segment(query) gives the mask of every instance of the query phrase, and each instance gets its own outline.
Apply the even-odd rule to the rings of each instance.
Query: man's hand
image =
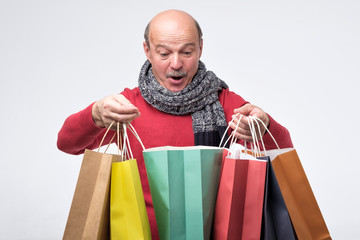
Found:
[[[119,94],[120,95],[114,95],[106,97],[98,101],[93,105],[92,110],[92,117],[95,124],[99,127],[107,127],[114,121],[124,123],[129,123],[136,118],[140,116],[140,113],[137,107],[136,107],[127,99],[123,95]]]
[[[235,134],[235,137],[242,140],[251,142],[253,141],[250,130],[249,125],[249,120],[247,116],[251,116],[256,117],[262,120],[268,128],[270,120],[268,116],[263,110],[258,107],[248,103],[241,107],[236,109],[234,109],[234,114],[241,113],[239,114],[243,115],[236,131],[235,133],[235,130],[239,120],[240,116],[238,116],[230,126],[233,130],[232,134]],[[259,123],[259,124],[261,131],[261,136],[263,136],[266,130],[262,123]],[[254,123],[256,132],[258,137],[258,128],[256,123]]]

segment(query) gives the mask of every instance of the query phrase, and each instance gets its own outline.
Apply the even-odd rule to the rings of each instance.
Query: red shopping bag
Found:
[[[224,155],[217,199],[215,210],[213,230],[213,240],[238,239],[246,240],[251,239],[260,239],[263,203],[266,171],[267,161],[256,159],[249,155],[246,157],[233,157],[225,155],[227,151],[225,151]]]

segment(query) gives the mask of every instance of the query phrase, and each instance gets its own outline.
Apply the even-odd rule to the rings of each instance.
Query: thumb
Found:
[[[120,94],[116,95],[114,95],[114,99],[123,106],[128,108],[129,110],[138,111],[138,108],[131,103],[124,95]]]
[[[239,113],[245,116],[248,116],[250,114],[253,109],[253,105],[252,105],[248,103],[246,104],[241,107],[234,110],[235,115],[236,114]]]

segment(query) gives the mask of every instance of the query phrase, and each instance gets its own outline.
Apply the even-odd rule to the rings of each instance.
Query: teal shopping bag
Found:
[[[143,151],[153,204],[160,237],[161,240],[170,239],[210,239],[213,216],[215,204],[219,181],[223,149],[215,147],[197,146],[193,147],[164,147],[147,149]]]

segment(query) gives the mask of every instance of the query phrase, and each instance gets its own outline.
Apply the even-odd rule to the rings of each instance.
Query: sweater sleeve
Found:
[[[96,125],[93,120],[92,115],[92,108],[95,103],[89,104],[89,106],[82,110],[69,116],[64,122],[64,123],[58,134],[57,145],[58,149],[62,151],[67,153],[76,155],[84,153],[85,149],[93,149],[98,148],[101,141],[106,131],[106,128],[101,128]],[[130,89],[127,88],[119,94],[123,95],[128,99],[133,102],[134,97]],[[115,132],[111,130],[106,136],[104,140],[102,146],[110,143],[111,139]]]
[[[234,109],[238,108],[244,105],[248,102],[240,96],[233,92],[228,90],[229,89],[224,89],[219,95],[219,99],[223,107],[226,116],[227,122],[231,121]],[[270,122],[269,127],[269,131],[273,136],[280,148],[289,148],[293,146],[289,132],[285,127],[281,125],[277,122],[268,114]],[[263,137],[264,143],[267,150],[278,148],[277,147],[274,141],[271,137],[267,131]],[[245,143],[241,140],[238,140],[238,143],[243,145]],[[231,131],[230,129],[229,135]]]
[[[293,148],[293,144],[290,135],[289,131],[285,127],[278,123],[268,114],[267,114],[270,120],[268,132],[264,133],[263,139],[266,149],[270,150],[271,149],[276,149],[277,147],[274,141],[271,137],[269,133],[269,131],[278,144],[280,148]]]
[[[79,154],[83,153],[87,149],[93,149],[97,147],[103,136],[105,129],[97,127],[93,121],[92,116],[92,107],[94,103],[91,104],[91,105],[75,114],[70,115],[65,121],[61,129],[58,134],[57,145],[58,149],[67,153],[72,154]]]

